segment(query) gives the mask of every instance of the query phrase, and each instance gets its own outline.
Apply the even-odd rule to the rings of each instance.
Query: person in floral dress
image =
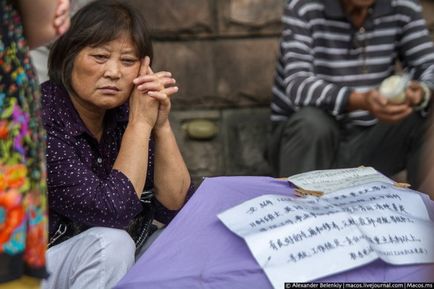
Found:
[[[29,47],[35,47],[43,44],[66,31],[69,26],[69,0],[38,0],[26,1],[0,0],[0,14],[1,20],[0,33],[0,284],[12,281],[26,275],[41,278],[46,276],[45,261],[45,255],[47,244],[47,221],[45,191],[46,187],[45,181],[44,148],[45,139],[40,121],[39,102],[39,89],[29,56]]]

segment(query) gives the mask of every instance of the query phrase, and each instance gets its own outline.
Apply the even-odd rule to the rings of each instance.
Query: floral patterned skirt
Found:
[[[45,263],[45,254],[47,242],[46,187],[45,180],[44,157],[45,140],[40,121],[40,101],[39,88],[32,67],[20,17],[14,5],[16,1],[8,0],[0,0],[0,152],[0,283],[4,283],[21,277],[25,275],[41,278],[46,276]]]
[[[39,141],[39,137],[35,138],[29,127],[31,123],[29,114],[20,108],[13,99],[9,99],[7,107],[3,109],[0,118],[0,283],[16,279],[25,274],[36,277],[45,277],[45,254],[47,238],[47,224],[45,192],[45,183],[40,162],[39,146],[43,147],[43,143],[38,144],[33,141]]]

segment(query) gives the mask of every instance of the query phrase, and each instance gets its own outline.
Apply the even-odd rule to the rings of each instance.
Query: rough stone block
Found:
[[[186,109],[194,107],[197,108],[214,108],[219,106],[216,96],[215,83],[216,77],[213,62],[214,57],[213,52],[213,44],[206,41],[184,41],[180,42],[154,42],[154,60],[153,67],[154,71],[166,70],[171,72],[176,80],[179,87],[179,92],[173,96],[173,103],[174,109]]]
[[[216,25],[214,24],[213,9],[213,0],[149,0],[145,1],[139,0],[128,0],[138,7],[142,11],[146,18],[152,34],[155,38],[160,38],[168,36],[175,37],[179,37],[185,34],[188,35],[203,35],[212,34]]]
[[[215,65],[217,81],[217,90],[218,96],[227,107],[232,107],[261,106],[269,104],[271,97],[271,90],[276,66],[279,38],[260,38],[258,39],[246,39],[219,41],[215,46]]]
[[[224,110],[222,113],[222,134],[224,146],[225,174],[228,175],[271,175],[271,170],[265,159],[264,154],[267,143],[267,139],[270,131],[270,123],[269,118],[270,112],[268,108],[251,108],[249,109],[240,109]]]
[[[202,109],[214,109],[238,106],[242,107],[268,105],[271,97],[271,90],[277,56],[279,38],[262,38],[258,39],[238,39],[211,41],[154,42],[155,54],[153,66],[154,70],[166,70],[171,71],[177,80],[180,91],[173,98],[174,107],[178,110],[194,107]]]
[[[193,180],[197,186],[201,182],[202,177],[222,175],[224,174],[224,167],[222,139],[221,133],[219,131],[214,139],[204,141],[190,139],[185,131],[182,127],[186,122],[197,119],[204,119],[214,122],[219,128],[221,125],[221,116],[220,112],[215,110],[209,111],[196,111],[172,111],[170,117],[171,123],[180,149]]]
[[[220,35],[279,35],[281,31],[281,16],[283,12],[284,4],[288,0],[219,0],[217,5],[218,9],[218,25]]]

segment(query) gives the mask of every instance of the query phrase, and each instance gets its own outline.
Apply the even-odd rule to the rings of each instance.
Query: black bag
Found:
[[[156,226],[152,224],[154,216],[154,209],[152,204],[153,194],[151,190],[146,192],[142,193],[140,201],[142,202],[143,209],[130,223],[126,229],[136,244],[136,251],[139,251],[151,234],[157,230]],[[48,245],[49,248],[65,241],[89,229],[90,227],[82,224],[76,223],[69,219],[64,218],[58,227],[57,231],[55,233],[50,239]]]
[[[154,217],[154,209],[152,204],[153,194],[150,190],[149,192],[142,193],[140,201],[141,201],[143,208],[140,214],[135,217],[128,226],[127,230],[133,239],[136,245],[136,251],[140,250],[150,235],[157,230],[157,225],[152,224]]]

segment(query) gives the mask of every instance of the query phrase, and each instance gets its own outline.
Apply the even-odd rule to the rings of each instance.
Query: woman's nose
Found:
[[[116,61],[109,61],[111,60],[107,61],[105,67],[104,76],[113,79],[118,79],[121,77],[120,64]]]

